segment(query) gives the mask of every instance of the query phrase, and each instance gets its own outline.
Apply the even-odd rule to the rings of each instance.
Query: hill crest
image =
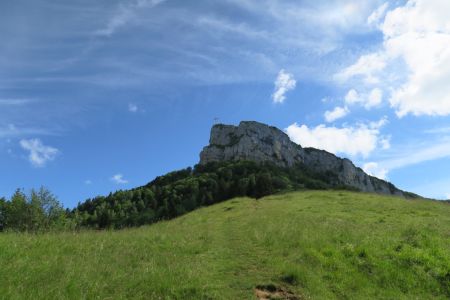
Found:
[[[204,165],[213,162],[248,160],[260,163],[271,163],[277,166],[288,168],[302,166],[315,173],[326,175],[329,179],[331,184],[348,186],[364,192],[368,192],[405,197],[405,193],[390,183],[367,174],[362,169],[357,167],[348,159],[339,157],[326,151],[313,148],[305,148],[291,141],[287,134],[275,127],[254,121],[242,121],[238,126],[221,124],[214,125],[211,130],[210,141],[200,154],[200,164]]]

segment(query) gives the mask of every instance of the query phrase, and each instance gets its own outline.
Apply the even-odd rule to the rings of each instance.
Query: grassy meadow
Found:
[[[34,234],[0,233],[0,299],[250,299],[276,297],[295,299],[450,299],[450,205],[427,200],[410,200],[360,193],[333,191],[309,191],[276,195],[257,200],[246,198],[238,198],[208,207],[202,208],[176,219],[138,228],[115,231],[92,231]]]

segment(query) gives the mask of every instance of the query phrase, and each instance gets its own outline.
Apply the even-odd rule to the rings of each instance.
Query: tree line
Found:
[[[43,231],[53,229],[58,229],[66,228],[71,220],[67,218],[67,213],[54,195],[47,189],[43,187],[37,190],[33,189],[28,193],[20,189],[16,190],[9,200],[0,197],[0,231],[7,229],[18,231]]]
[[[34,231],[64,228],[76,229],[85,228],[103,229],[108,228],[117,229],[154,223],[160,220],[169,219],[179,216],[200,207],[210,205],[239,196],[258,198],[282,191],[304,189],[322,189],[337,188],[336,181],[336,175],[331,173],[315,174],[300,166],[293,168],[281,168],[271,164],[259,164],[248,161],[235,161],[233,162],[220,162],[201,165],[169,173],[163,176],[158,177],[147,185],[129,190],[120,190],[105,196],[98,196],[80,203],[73,210],[64,210],[62,206],[51,192],[44,188],[33,190],[28,194],[21,190],[17,190],[10,200],[0,199],[0,229],[6,229],[20,231]]]

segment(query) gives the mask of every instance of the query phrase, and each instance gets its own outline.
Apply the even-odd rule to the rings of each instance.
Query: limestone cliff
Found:
[[[277,128],[253,121],[243,121],[238,126],[218,124],[212,127],[209,145],[204,148],[200,155],[200,164],[205,164],[216,161],[247,160],[263,163],[268,162],[284,168],[301,166],[317,174],[328,174],[332,185],[338,186],[342,185],[355,188],[361,191],[393,195],[404,196],[403,192],[390,183],[368,175],[361,169],[356,167],[350,160],[340,158],[328,152],[312,148],[303,148],[299,145],[291,141],[285,133]]]

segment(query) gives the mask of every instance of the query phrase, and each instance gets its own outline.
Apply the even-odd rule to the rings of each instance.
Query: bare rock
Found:
[[[298,145],[290,141],[289,137],[283,132],[276,128],[256,122],[249,121],[247,122],[241,122],[239,126],[225,125],[214,125],[211,131],[210,145],[204,148],[200,155],[200,163],[203,164],[214,161],[245,160],[260,162],[270,162],[282,167],[290,167],[303,160],[303,149]]]
[[[368,175],[361,169],[356,167],[350,160],[340,158],[329,152],[312,148],[303,148],[299,145],[291,141],[287,134],[277,128],[253,121],[243,121],[238,126],[218,124],[212,127],[209,145],[204,148],[200,155],[200,164],[205,164],[212,162],[246,160],[262,163],[268,162],[278,166],[287,168],[299,166],[303,166],[315,173],[322,174],[332,174],[330,184],[336,186],[348,186],[366,192],[373,192],[383,194],[403,196],[403,192],[390,183]]]

